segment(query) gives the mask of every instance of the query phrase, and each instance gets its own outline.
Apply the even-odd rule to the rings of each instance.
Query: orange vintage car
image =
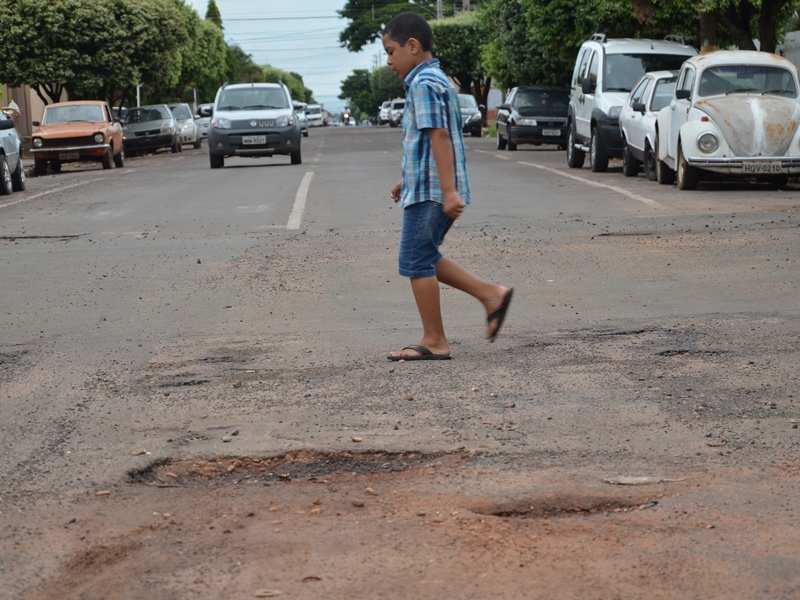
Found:
[[[45,106],[41,122],[34,121],[33,125],[39,128],[31,135],[31,150],[34,156],[34,172],[38,175],[46,175],[48,164],[54,173],[60,172],[62,163],[91,161],[101,162],[104,169],[112,168],[112,163],[117,167],[123,167],[124,152],[122,127],[119,121],[113,118],[112,113],[107,103],[103,101],[73,101],[52,104]]]

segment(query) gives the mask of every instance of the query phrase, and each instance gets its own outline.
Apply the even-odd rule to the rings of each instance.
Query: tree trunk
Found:
[[[716,20],[714,14],[703,12],[700,15],[700,52],[703,53],[712,52],[717,50],[716,30]]]

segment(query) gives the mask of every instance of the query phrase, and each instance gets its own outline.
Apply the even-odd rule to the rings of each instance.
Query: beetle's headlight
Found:
[[[104,137],[102,133],[96,133],[94,137],[95,142],[99,144],[104,142]]]
[[[537,126],[538,124],[535,118],[523,118],[525,117],[517,119],[516,123],[519,125],[528,126]]]
[[[719,146],[719,142],[717,136],[713,133],[709,132],[705,132],[699,136],[697,144],[699,149],[703,152],[707,154],[713,153],[717,150]]]
[[[37,137],[33,139],[33,145],[35,148],[39,148],[42,147],[43,144],[42,139]]]
[[[220,117],[212,121],[211,125],[213,128],[224,129],[231,129],[231,122],[229,118]]]

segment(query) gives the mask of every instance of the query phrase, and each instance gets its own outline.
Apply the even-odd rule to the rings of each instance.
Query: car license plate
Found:
[[[253,135],[249,136],[242,136],[242,143],[245,145],[262,145],[266,144],[266,136],[262,135]]]
[[[542,133],[543,133],[544,136],[560,136],[562,132],[558,129],[544,129]]]
[[[782,166],[780,161],[766,161],[762,162],[748,161],[743,161],[742,172],[746,174],[778,174],[782,173]]]
[[[58,155],[59,160],[66,161],[74,160],[78,160],[79,158],[79,153],[75,152],[76,153],[62,153]]]

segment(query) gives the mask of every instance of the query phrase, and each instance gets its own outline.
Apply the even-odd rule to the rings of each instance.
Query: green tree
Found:
[[[429,19],[435,18],[436,12],[436,0],[415,0],[414,4],[406,0],[348,0],[342,10],[337,11],[342,18],[350,20],[348,24],[340,34],[339,39],[341,45],[352,52],[357,52],[367,45],[380,39],[383,27],[393,16],[405,12],[416,12]],[[465,2],[457,2],[447,1],[442,3],[443,7],[443,16],[452,16],[456,11],[456,7],[464,6]]]
[[[491,81],[485,74],[481,59],[481,46],[474,41],[486,39],[485,30],[476,12],[458,14],[458,16],[432,22],[434,55],[439,58],[442,68],[447,75],[457,82],[462,93],[472,93],[480,104],[486,105]]]
[[[341,84],[340,93],[337,98],[344,100],[349,100],[349,108],[354,111],[356,115],[376,116],[379,110],[379,106],[372,92],[371,79],[371,73],[366,69],[355,69]]]
[[[387,66],[376,68],[371,74],[370,79],[370,89],[374,98],[376,106],[380,106],[385,101],[400,97],[404,97],[405,91],[402,80]]]
[[[222,17],[215,0],[209,0],[207,7],[207,10],[205,15],[205,19],[215,24],[221,29],[223,29]]]

